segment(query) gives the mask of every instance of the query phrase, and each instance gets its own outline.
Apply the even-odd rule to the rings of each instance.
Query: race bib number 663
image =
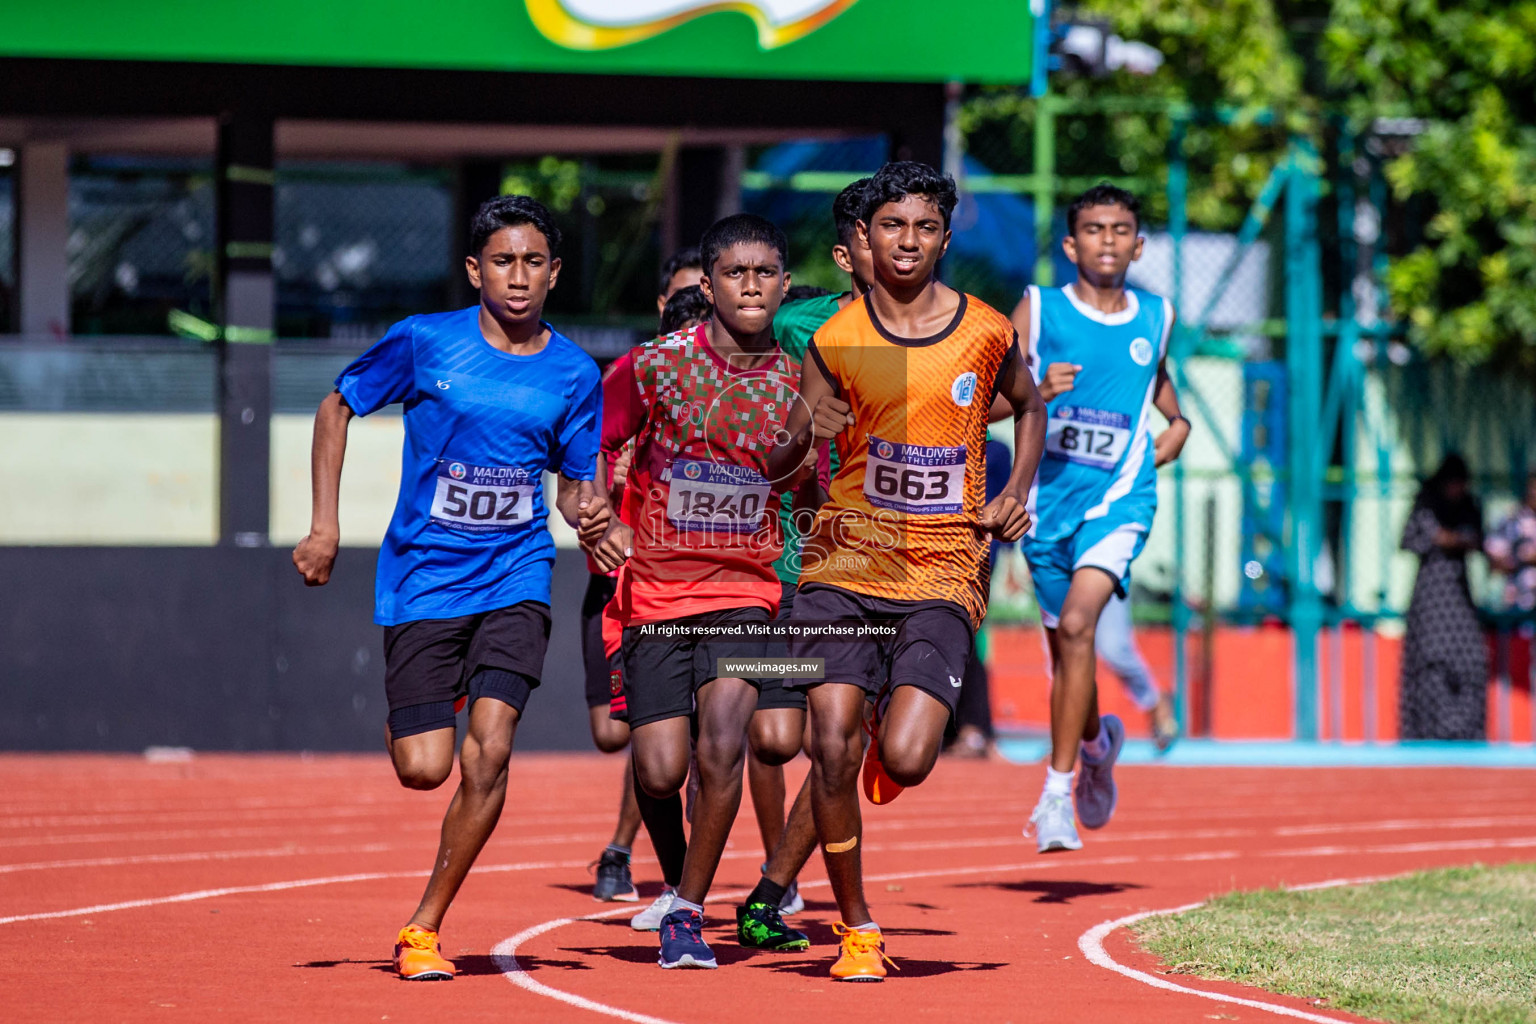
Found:
[[[887,441],[870,434],[863,493],[872,506],[908,514],[928,515],[961,513],[964,506],[966,448],[916,445]]]
[[[430,512],[432,520],[444,526],[475,532],[506,530],[529,523],[532,518],[535,487],[539,484],[537,478],[520,468],[475,466],[455,461],[443,461],[440,466]]]

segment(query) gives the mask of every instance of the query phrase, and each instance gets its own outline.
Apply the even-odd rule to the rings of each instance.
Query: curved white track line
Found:
[[[1327,1016],[1273,1003],[1184,986],[1155,975],[1129,967],[1114,960],[1105,949],[1104,940],[1115,930],[1148,918],[1178,914],[1205,906],[1206,900],[1175,907],[1141,912],[1098,924],[1081,935],[1078,942],[1079,949],[1091,963],[1152,987],[1220,1002],[1238,1005],[1321,1024],[1346,1024],[1342,1018]],[[1309,884],[1284,887],[1289,891],[1307,891],[1380,881],[1389,876],[1333,879]]]
[[[626,907],[573,918],[560,918],[532,926],[496,944],[491,951],[492,960],[509,982],[532,993],[550,998],[574,1007],[638,1024],[676,1024],[663,1019],[608,1005],[552,987],[536,980],[523,969],[516,956],[519,946],[533,938],[567,925],[636,913],[636,907]],[[945,876],[1035,871],[1058,867],[1063,862],[1046,859],[1014,864],[949,868],[866,875],[865,882],[879,882]],[[1074,866],[1105,866],[1136,862],[1139,857],[1104,857],[1073,861]],[[712,894],[705,902],[712,903],[740,899],[749,894],[747,889]],[[801,890],[830,886],[829,881],[823,879],[800,882]]]
[[[559,918],[528,928],[496,944],[490,952],[492,962],[511,983],[532,993],[550,998],[576,1008],[610,1016],[637,1024],[675,1024],[664,1019],[614,1007],[548,986],[530,976],[517,961],[515,954],[519,945],[543,933],[580,921],[593,921],[637,912],[633,906],[600,912],[577,918]]]
[[[491,951],[492,960],[509,982],[528,991],[585,1010],[638,1024],[676,1024],[669,1021],[612,1006],[551,987],[530,977],[515,957],[519,946],[533,938],[571,924],[637,913],[633,906],[572,918],[560,918],[534,925],[496,944]],[[1116,929],[1147,917],[1183,912],[1203,905],[1203,901],[1178,907],[1134,914],[1095,926],[1079,938],[1079,947],[1090,962],[1130,978],[1161,989],[1249,1007],[1320,1024],[1349,1024],[1343,1018],[1329,1017],[1276,1004],[1188,988],[1116,963],[1103,949],[1103,938]],[[865,883],[972,874],[997,874],[1052,869],[1069,863],[1074,867],[1106,866],[1145,862],[1181,862],[1208,859],[1233,859],[1246,855],[1243,851],[1217,851],[1211,853],[1145,857],[1132,855],[1071,860],[1047,859],[1014,864],[938,869],[866,875]],[[1335,880],[1289,887],[1297,891],[1376,881],[1388,875]],[[1358,848],[1331,847],[1316,849],[1318,855],[1355,855],[1362,851]],[[747,890],[711,894],[706,903],[742,898]],[[1464,849],[1461,843],[1414,844],[1408,849]],[[1482,846],[1519,845],[1536,842],[1534,837],[1522,840],[1484,842]],[[800,882],[801,890],[829,886],[825,879]]]

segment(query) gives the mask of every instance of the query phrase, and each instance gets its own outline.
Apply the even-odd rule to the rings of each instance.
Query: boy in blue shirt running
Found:
[[[1030,363],[1049,408],[1046,442],[1029,508],[1035,525],[1022,541],[1050,646],[1053,670],[1051,700],[1052,752],[1044,790],[1030,821],[1040,852],[1081,849],[1076,823],[1091,829],[1105,826],[1113,813],[1117,797],[1112,771],[1123,740],[1123,727],[1115,715],[1099,716],[1095,677],[1095,627],[1110,598],[1128,593],[1131,563],[1145,544],[1157,503],[1156,468],[1177,458],[1190,432],[1164,364],[1175,313],[1169,300],[1127,285],[1128,266],[1142,254],[1138,201],[1132,193],[1103,183],[1078,196],[1069,207],[1065,252],[1077,268],[1076,280],[1056,290],[1031,286],[1013,314],[1014,325],[1027,340]],[[1155,407],[1169,422],[1154,439],[1149,413]]]
[[[349,420],[397,402],[404,405],[405,437],[399,498],[379,556],[374,620],[383,627],[389,714],[386,741],[400,783],[411,789],[434,790],[453,769],[456,709],[469,704],[468,725],[460,756],[460,785],[444,818],[439,849],[421,904],[396,939],[395,968],[407,980],[451,980],[455,966],[441,956],[437,931],[452,899],[496,824],[505,799],[509,758],[517,723],[540,677],[550,629],[550,578],[556,550],[546,525],[543,473],[558,472],[557,508],[588,549],[606,533],[610,510],[593,483],[600,444],[601,381],[593,359],[541,319],[545,298],[558,279],[560,233],[544,206],[525,196],[502,196],[482,205],[473,219],[466,271],[481,300],[469,309],[407,318],[342,372],[316,415],[312,460],[312,529],[294,550],[293,563],[311,587],[328,582],[339,546],[338,494]]]

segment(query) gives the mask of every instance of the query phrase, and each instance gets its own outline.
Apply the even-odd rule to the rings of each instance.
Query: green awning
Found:
[[[1031,20],[1028,0],[965,0],[941,5],[925,0],[372,0],[16,0],[0,5],[0,56],[501,70],[574,73],[902,81],[1023,82],[1030,72]],[[773,103],[772,92],[745,92],[739,98],[744,105]],[[507,96],[508,114],[538,98]]]

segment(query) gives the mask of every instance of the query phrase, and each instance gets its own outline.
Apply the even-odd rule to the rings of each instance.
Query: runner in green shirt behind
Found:
[[[831,250],[833,261],[849,275],[850,291],[833,294],[784,303],[774,320],[775,335],[781,349],[797,360],[804,360],[814,333],[836,313],[866,292],[872,274],[871,257],[868,250],[858,246],[854,227],[862,212],[862,197],[869,178],[862,178],[847,186],[833,201],[833,217],[838,240]],[[793,603],[792,591],[798,582],[801,531],[796,528],[793,517],[793,494],[782,496],[781,517],[785,540],[784,552],[774,566],[780,580],[785,586],[785,599]],[[832,453],[832,472],[836,473],[838,462],[835,447]]]

